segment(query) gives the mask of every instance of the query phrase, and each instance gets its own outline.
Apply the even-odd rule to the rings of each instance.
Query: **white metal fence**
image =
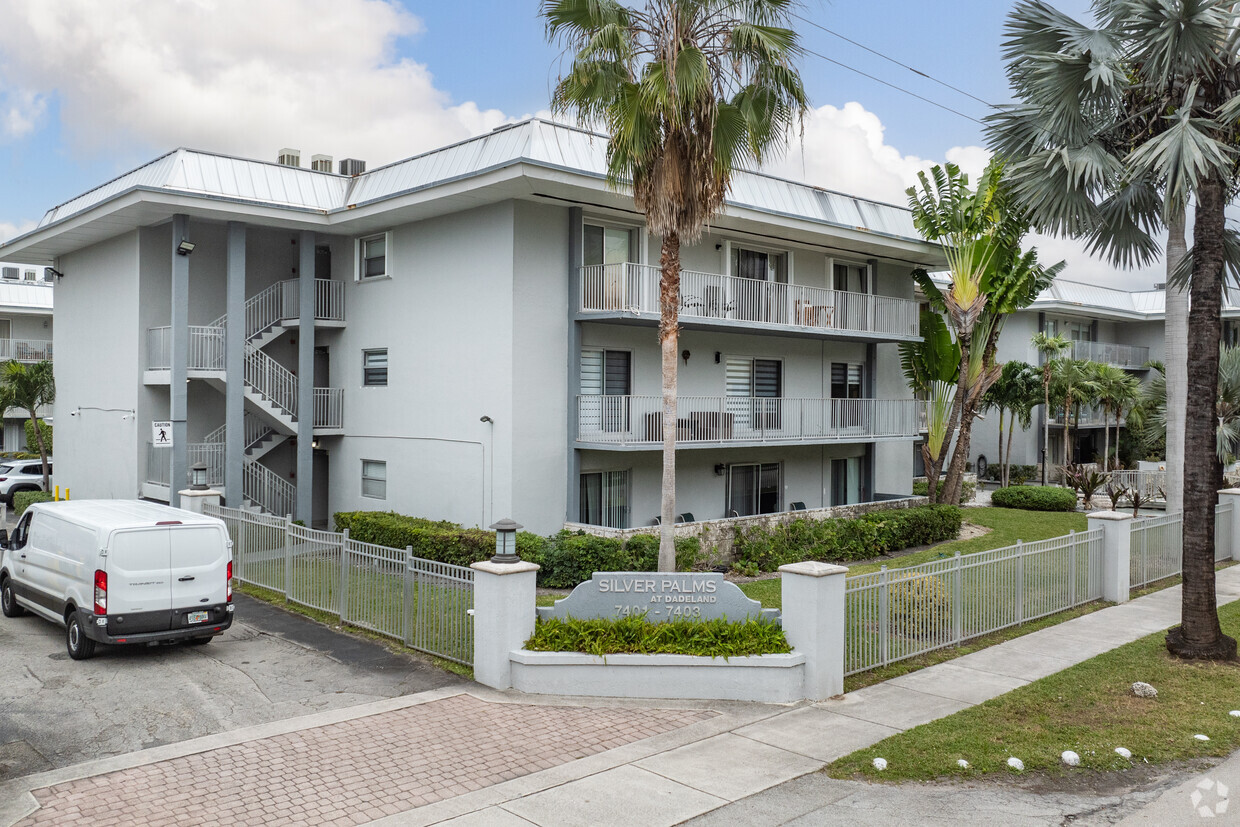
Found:
[[[260,515],[237,509],[207,505],[206,513],[224,519],[234,543],[234,576],[240,581],[280,593],[291,602],[339,616],[341,621],[401,641],[411,648],[466,665],[473,662],[473,569],[413,557],[412,548],[396,549],[351,540],[347,534],[305,528],[282,518]]]
[[[847,332],[868,332],[903,337],[919,336],[919,307],[916,302],[894,297],[841,291],[686,270],[681,273],[679,317],[741,321],[764,325],[795,326]],[[660,267],[631,263],[585,266],[581,270],[582,312],[620,311],[638,315],[660,315]]]
[[[1110,480],[1115,486],[1121,486],[1130,490],[1139,491],[1145,500],[1163,499],[1165,495],[1166,479],[1166,472],[1157,470],[1116,470],[1109,472]],[[1104,491],[1101,496],[1106,496]]]
[[[850,578],[846,581],[845,675],[853,674],[932,651],[1102,598],[1102,529],[1095,529],[1059,537],[951,558],[902,569],[886,569]]]
[[[1130,585],[1135,588],[1182,574],[1182,517],[1179,513],[1165,516],[1134,521],[1131,526],[1130,555]],[[1232,504],[1227,502],[1216,505],[1215,528],[1215,562],[1229,559],[1232,555]]]
[[[677,402],[677,441],[682,443],[703,442],[764,442],[899,437],[915,437],[918,432],[918,410],[924,404],[915,400],[846,399],[810,399],[767,397],[680,397]],[[578,439],[584,442],[624,444],[661,444],[663,439],[661,396],[622,396],[594,394],[578,396]]]

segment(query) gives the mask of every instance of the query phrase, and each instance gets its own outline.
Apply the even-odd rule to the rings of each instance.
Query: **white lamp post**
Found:
[[[496,532],[496,553],[491,559],[491,563],[510,564],[521,562],[516,550],[516,532],[523,527],[509,518],[505,518],[489,527]]]

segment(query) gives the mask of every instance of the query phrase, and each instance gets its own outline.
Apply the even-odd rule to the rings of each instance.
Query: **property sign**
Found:
[[[680,619],[707,619],[726,618],[735,622],[750,618],[778,622],[778,610],[762,608],[760,602],[750,599],[734,584],[717,573],[595,572],[590,580],[579,584],[569,596],[556,602],[553,607],[538,607],[539,616],[545,619],[571,617],[579,619],[604,618],[617,619],[641,614],[651,623]]]
[[[173,447],[173,433],[171,421],[152,421],[152,445],[156,446],[169,447]]]

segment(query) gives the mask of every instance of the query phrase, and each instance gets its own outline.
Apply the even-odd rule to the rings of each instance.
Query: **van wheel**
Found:
[[[66,634],[66,643],[69,656],[75,660],[84,660],[92,657],[95,651],[96,642],[87,637],[77,613],[75,611],[68,619]]]
[[[17,604],[10,579],[6,577],[0,585],[0,609],[5,617],[14,618],[23,616],[25,612],[24,608]]]

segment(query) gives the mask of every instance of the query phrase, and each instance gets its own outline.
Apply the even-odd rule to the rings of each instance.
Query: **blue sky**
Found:
[[[561,54],[545,41],[536,0],[278,0],[117,0],[106,4],[88,0],[6,0],[0,16],[0,239],[28,228],[45,210],[178,145],[270,159],[283,146],[383,163],[486,130],[505,120],[545,110]],[[814,108],[802,147],[774,171],[837,189],[900,203],[916,169],[948,159],[973,167],[985,161],[979,125],[808,54],[801,68]],[[1003,23],[1011,0],[886,0],[874,3],[806,1],[802,16],[992,103],[1008,99],[1000,54]],[[804,23],[797,23],[807,48],[980,119],[984,106]],[[1067,13],[1083,15],[1087,0],[1059,2]],[[1071,245],[1052,242],[1054,256],[1067,256]]]

